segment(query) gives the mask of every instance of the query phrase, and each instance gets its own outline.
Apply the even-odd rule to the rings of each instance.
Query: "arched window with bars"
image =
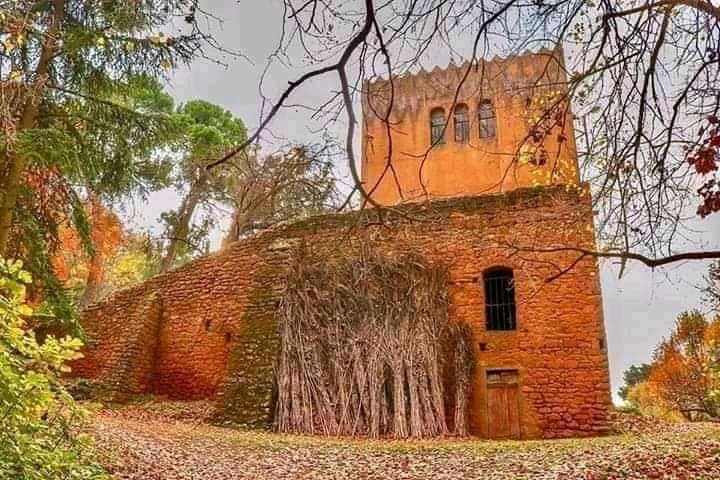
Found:
[[[436,108],[431,111],[430,119],[431,139],[431,145],[435,145],[444,143],[445,119],[445,111],[441,108]]]
[[[484,99],[480,101],[478,108],[478,114],[479,136],[481,139],[494,137],[496,134],[496,120],[494,107],[492,101],[488,99]]]
[[[470,131],[469,133],[469,117],[467,104],[458,104],[454,111],[454,135],[456,143],[467,143],[469,140]]]
[[[512,269],[504,267],[498,267],[487,270],[483,275],[485,298],[486,326],[486,330],[515,330],[517,326],[516,322],[515,287],[514,277]]]

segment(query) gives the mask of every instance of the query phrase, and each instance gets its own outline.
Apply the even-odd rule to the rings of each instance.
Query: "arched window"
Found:
[[[516,323],[515,288],[513,273],[511,269],[503,267],[498,267],[487,271],[483,275],[485,298],[486,326],[487,330],[516,330]]]
[[[430,121],[431,125],[431,144],[433,145],[440,144],[444,143],[445,117],[445,111],[441,108],[432,109]]]
[[[458,104],[454,111],[454,128],[455,142],[460,143],[465,143],[469,141],[469,122],[468,107],[463,104]]]
[[[480,101],[478,111],[479,138],[490,138],[496,136],[496,121],[494,108],[491,100],[485,99]]]

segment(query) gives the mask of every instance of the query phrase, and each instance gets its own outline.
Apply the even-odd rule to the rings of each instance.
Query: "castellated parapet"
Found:
[[[362,167],[364,186],[378,203],[391,205],[408,201],[503,192],[516,188],[555,184],[578,185],[579,177],[572,117],[567,98],[567,80],[561,49],[539,51],[518,56],[449,66],[393,78],[365,82],[363,92],[363,154]],[[445,128],[440,142],[432,140],[433,117],[437,112],[443,115]],[[489,122],[493,122],[493,132],[480,131]],[[391,98],[392,104],[389,122],[385,122]],[[458,135],[458,128],[464,128],[468,135]],[[543,133],[538,140],[532,133]],[[465,123],[458,114],[466,116]]]

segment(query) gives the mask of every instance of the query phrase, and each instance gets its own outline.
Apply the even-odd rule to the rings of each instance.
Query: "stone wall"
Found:
[[[393,78],[392,85],[387,79],[364,83],[363,92],[362,179],[369,190],[372,185],[373,197],[380,204],[393,205],[401,202],[506,191],[513,189],[540,185],[578,183],[579,177],[572,114],[566,102],[559,100],[567,95],[567,78],[562,50],[542,50],[506,58],[494,58],[470,67],[467,63]],[[541,142],[548,152],[545,165],[532,164],[527,157],[532,145],[528,135],[540,119],[549,116],[549,104],[557,105],[563,121]],[[497,128],[496,134],[488,138],[479,138],[478,112],[480,100],[490,100],[493,104]],[[467,107],[469,114],[469,141],[457,142],[454,137],[453,108],[458,105]],[[430,115],[435,109],[443,109],[447,123],[443,142],[431,147]],[[393,101],[390,132],[384,118],[391,97]],[[387,170],[387,156],[392,151],[392,173]]]
[[[578,259],[570,250],[552,253],[518,252],[512,246],[527,247],[570,246],[594,248],[591,205],[585,191],[556,187],[520,189],[504,195],[470,197],[408,205],[393,211],[385,211],[381,221],[374,210],[313,218],[274,228],[121,293],[87,310],[84,320],[90,339],[85,358],[75,363],[75,374],[98,381],[119,395],[150,392],[181,399],[216,397],[222,419],[249,425],[267,425],[272,393],[272,371],[277,345],[275,308],[282,288],[285,266],[299,243],[326,255],[341,253],[345,246],[368,241],[387,254],[413,251],[450,266],[451,318],[471,325],[477,362],[471,401],[471,423],[475,434],[486,435],[486,369],[503,368],[518,369],[520,376],[522,438],[592,435],[606,431],[610,398],[600,286],[596,261],[591,257],[580,259],[572,270],[547,284],[546,279]],[[517,331],[486,331],[482,277],[484,270],[501,265],[513,268],[515,276],[518,327]]]

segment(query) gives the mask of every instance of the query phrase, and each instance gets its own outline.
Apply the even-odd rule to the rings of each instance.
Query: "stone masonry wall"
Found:
[[[373,210],[317,217],[271,229],[128,290],[86,310],[83,321],[90,339],[84,358],[74,364],[75,374],[97,381],[119,395],[150,392],[180,399],[216,397],[223,420],[250,425],[267,425],[272,394],[272,371],[277,345],[276,310],[286,264],[299,242],[323,254],[340,254],[347,245],[370,241],[386,255],[413,251],[450,266],[451,319],[468,323],[473,331],[476,365],[471,402],[471,423],[474,434],[487,435],[485,385],[486,369],[518,369],[520,377],[522,437],[527,438],[593,435],[606,431],[610,396],[598,266],[592,257],[581,258],[573,269],[549,283],[546,279],[577,260],[577,253],[568,250],[549,253],[518,251],[514,247],[544,248],[562,246],[594,248],[591,206],[587,192],[559,187],[521,189],[502,195],[468,197],[403,206],[398,210],[385,212],[381,222]],[[518,328],[514,331],[486,331],[482,274],[486,269],[501,265],[513,268],[515,277]]]
[[[533,149],[528,137],[536,127],[536,119],[548,113],[547,107],[567,95],[567,75],[562,50],[537,52],[480,62],[471,68],[467,63],[393,78],[392,84],[389,80],[366,82],[363,87],[362,177],[366,185],[373,186],[373,198],[383,205],[393,205],[403,202],[495,192],[505,192],[515,188],[555,184],[578,184],[579,176],[572,115],[566,104],[560,104],[563,113],[562,127],[557,126],[541,141],[548,154],[544,164],[532,163],[525,153]],[[488,138],[480,138],[478,120],[481,99],[492,101],[496,122],[496,133]],[[453,113],[455,106],[464,106],[468,113],[469,138],[465,141],[455,141]],[[431,146],[431,112],[442,109],[447,123],[443,142]],[[384,116],[391,98],[393,102],[390,121],[393,128],[388,131]],[[392,151],[392,175],[387,172],[388,154]]]

